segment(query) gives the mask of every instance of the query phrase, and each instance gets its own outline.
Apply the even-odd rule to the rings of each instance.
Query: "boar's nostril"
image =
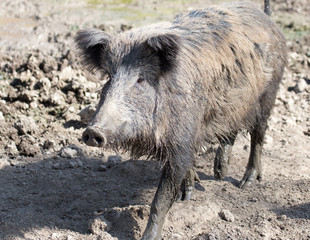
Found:
[[[104,145],[106,141],[105,138],[102,133],[95,128],[93,127],[89,127],[83,132],[82,139],[86,144],[90,146],[101,147]]]
[[[89,139],[89,134],[88,134],[84,132],[82,138],[83,142],[86,143]]]
[[[98,146],[99,146],[103,145],[104,141],[104,138],[101,136],[97,136],[93,139],[97,142]]]

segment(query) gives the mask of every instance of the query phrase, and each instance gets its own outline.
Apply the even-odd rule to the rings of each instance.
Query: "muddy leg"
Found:
[[[142,240],[157,240],[161,239],[161,232],[162,226],[164,222],[165,217],[168,211],[171,207],[173,203],[177,198],[181,187],[182,181],[185,178],[188,167],[187,163],[183,161],[183,166],[181,160],[180,163],[172,166],[171,162],[166,163],[161,178],[156,194],[152,203],[151,208],[150,214],[147,226],[142,238]]]
[[[221,140],[220,143],[220,145],[217,150],[214,163],[214,175],[216,179],[222,179],[227,175],[229,164],[230,157],[233,145],[237,134],[233,134],[232,137],[229,138],[225,140]]]
[[[263,147],[263,143],[265,134],[267,127],[267,122],[265,121],[261,123],[251,132],[251,148],[249,160],[244,176],[240,183],[240,188],[244,188],[253,184],[256,180],[260,181],[262,178],[262,170],[261,155]]]

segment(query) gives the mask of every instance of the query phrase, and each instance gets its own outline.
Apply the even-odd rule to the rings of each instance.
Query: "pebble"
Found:
[[[38,127],[33,118],[32,117],[28,117],[24,115],[21,115],[19,120],[17,120],[14,124],[14,126],[18,131],[20,135],[31,134],[33,134],[37,132],[38,131]]]
[[[5,120],[4,117],[3,113],[0,111],[0,120]]]
[[[36,85],[37,88],[42,89],[47,92],[49,92],[49,91],[51,87],[51,82],[48,78],[44,77],[40,79]]]
[[[93,116],[96,110],[96,106],[94,105],[88,105],[88,106],[81,110],[78,114],[80,117],[82,122],[83,122],[87,124],[89,123]]]
[[[60,81],[65,80],[63,81],[67,80],[71,80],[74,76],[73,70],[72,70],[71,66],[67,66],[69,67],[65,67],[60,73],[59,76],[59,80],[62,80]]]
[[[233,222],[235,221],[235,217],[234,216],[230,211],[226,209],[222,209],[219,213],[219,215],[221,218],[222,219],[229,222]]]
[[[76,158],[78,154],[77,150],[72,148],[67,147],[63,147],[65,148],[61,149],[59,155],[64,158],[70,158],[68,159]]]
[[[10,141],[6,144],[5,149],[5,150],[9,152],[10,154],[14,154],[13,155],[18,153],[18,150],[14,141]]]
[[[305,91],[307,87],[307,83],[304,78],[301,78],[301,80],[300,78],[294,88],[294,92],[296,93],[300,93]]]
[[[64,105],[65,103],[65,99],[64,92],[63,94],[60,90],[56,90],[49,99],[49,102],[55,105]]]
[[[4,158],[0,158],[0,169],[2,169],[6,167],[10,166],[10,161],[9,163],[8,159]]]
[[[33,101],[33,102],[30,103],[30,108],[34,109],[38,108],[38,104],[37,103]]]
[[[90,220],[89,225],[89,229],[91,233],[97,235],[101,235],[105,232],[107,232],[111,229],[112,225],[109,221],[104,218],[104,216],[100,215]]]
[[[287,217],[286,215],[280,215],[282,216],[278,216],[277,219],[278,220],[280,221],[284,221],[288,218]]]
[[[21,141],[19,145],[18,144],[18,149],[20,154],[26,156],[34,156],[42,152],[39,146],[36,142],[37,142],[35,138],[32,136],[28,134],[25,135],[21,136]]]

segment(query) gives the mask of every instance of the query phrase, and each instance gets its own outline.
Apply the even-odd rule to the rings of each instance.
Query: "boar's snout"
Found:
[[[82,137],[83,140],[85,144],[86,144],[89,146],[100,147],[104,146],[106,142],[107,142],[105,137],[101,131],[95,127],[94,126],[90,126],[83,132]]]

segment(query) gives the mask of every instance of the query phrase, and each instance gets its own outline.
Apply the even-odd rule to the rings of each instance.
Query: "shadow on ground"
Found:
[[[273,211],[279,216],[284,215],[289,218],[295,219],[299,218],[300,219],[306,219],[310,220],[310,202],[302,204],[301,204],[290,207],[288,207],[273,209]]]
[[[160,172],[156,163],[142,160],[137,161],[131,160],[103,168],[101,167],[103,163],[100,159],[95,159],[82,157],[74,159],[64,159],[56,156],[39,160],[29,159],[27,164],[19,164],[15,161],[13,166],[9,166],[0,170],[0,239],[5,239],[11,236],[18,236],[22,238],[27,230],[47,227],[51,229],[65,229],[84,234],[88,233],[88,223],[95,213],[116,207],[120,208],[132,205],[145,205],[150,204],[158,183]],[[125,228],[124,232],[110,233],[123,240],[125,235],[129,237],[134,235],[133,230],[138,228],[136,220],[127,216],[123,219]]]

